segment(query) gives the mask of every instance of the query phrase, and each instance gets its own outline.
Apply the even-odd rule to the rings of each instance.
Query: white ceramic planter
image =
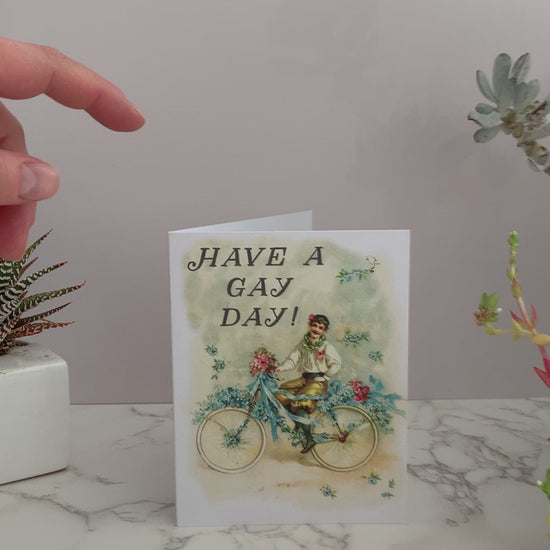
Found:
[[[40,475],[65,468],[68,464],[69,398],[68,367],[63,359],[39,344],[30,343],[24,346],[18,346],[5,355],[0,355],[0,484]]]

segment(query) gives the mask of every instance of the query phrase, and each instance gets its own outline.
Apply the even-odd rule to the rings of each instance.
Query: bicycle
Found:
[[[252,415],[259,399],[266,399],[274,403],[266,393],[270,391],[267,374],[261,372],[248,408],[227,407],[210,412],[200,423],[196,435],[196,443],[200,457],[214,470],[224,473],[241,473],[255,466],[264,453],[267,439],[265,426]],[[311,453],[318,463],[329,470],[345,472],[360,468],[372,458],[378,445],[378,430],[375,423],[368,413],[359,407],[347,405],[336,405],[326,412],[317,411],[312,422],[312,434],[317,444],[311,449]],[[272,437],[275,437],[272,424]]]

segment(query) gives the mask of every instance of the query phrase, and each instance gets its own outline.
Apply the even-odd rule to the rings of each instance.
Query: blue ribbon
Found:
[[[278,384],[276,379],[269,377],[266,373],[262,372],[258,376],[254,382],[246,388],[254,395],[259,388],[259,401],[263,404],[270,423],[272,437],[274,441],[278,439],[278,418],[283,415],[298,423],[309,425],[314,424],[319,424],[317,420],[298,416],[285,409],[282,404],[278,401],[274,394],[277,393],[285,396],[294,401],[305,399],[317,400],[324,399],[330,395],[330,391],[321,395],[311,395],[305,394],[297,395],[293,395],[284,390],[278,389]],[[333,381],[331,385],[332,388],[337,381]]]

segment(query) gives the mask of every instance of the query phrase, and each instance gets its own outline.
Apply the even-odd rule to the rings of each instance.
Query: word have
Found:
[[[284,265],[287,247],[260,247],[256,248],[246,247],[243,248],[237,247],[232,248],[228,255],[224,255],[220,260],[220,247],[204,247],[200,249],[200,257],[196,260],[192,260],[187,263],[187,269],[190,271],[196,271],[205,265],[209,267],[240,267],[244,266],[251,267],[255,267],[258,261],[267,267]],[[316,265],[323,265],[322,258],[322,247],[319,246],[314,248],[313,252],[303,265],[309,265],[310,262],[315,261]]]

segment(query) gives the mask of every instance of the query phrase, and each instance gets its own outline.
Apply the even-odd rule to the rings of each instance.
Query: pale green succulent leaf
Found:
[[[519,83],[524,81],[529,70],[530,66],[530,53],[525,53],[516,60],[513,65],[511,70],[510,77],[515,79]]]
[[[482,114],[489,114],[495,111],[496,111],[496,107],[485,103],[478,103],[475,108],[475,112]]]
[[[540,84],[538,80],[533,80],[528,83],[523,82],[519,83],[516,83],[514,97],[513,106],[516,111],[520,111],[522,110],[535,100],[539,92]]]
[[[498,98],[497,107],[500,114],[504,115],[508,109],[512,107],[514,102],[515,88],[515,81],[508,79],[502,84]]]
[[[509,55],[505,53],[500,53],[495,59],[493,66],[492,83],[494,96],[498,99],[500,99],[501,93],[508,79],[511,65],[511,59]]]
[[[474,121],[484,128],[489,128],[500,125],[502,121],[500,114],[496,110],[486,114],[481,113],[476,110],[469,113],[468,115],[468,119]]]
[[[498,102],[492,90],[487,77],[483,71],[477,69],[476,76],[477,82],[479,89],[485,98],[495,103]]]
[[[489,141],[495,137],[500,131],[500,126],[496,126],[489,128],[480,128],[475,132],[473,137],[475,142],[480,143],[484,143]]]

